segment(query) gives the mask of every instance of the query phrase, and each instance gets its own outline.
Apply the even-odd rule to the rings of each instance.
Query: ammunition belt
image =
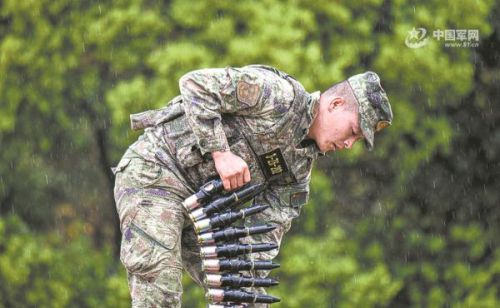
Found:
[[[249,254],[277,249],[278,245],[271,243],[243,244],[240,239],[250,235],[270,232],[277,227],[269,224],[241,227],[236,227],[232,224],[247,217],[261,212],[267,209],[269,205],[254,205],[238,209],[236,208],[253,198],[265,189],[265,184],[248,184],[233,192],[224,193],[222,181],[217,179],[202,185],[196,193],[184,200],[183,205],[186,209],[195,227],[200,247],[200,255],[202,259],[202,268],[205,274],[205,283],[208,288],[206,295],[209,308],[228,307],[245,307],[245,303],[271,303],[280,302],[279,298],[270,295],[248,292],[243,288],[256,287],[270,287],[278,284],[277,280],[270,278],[262,278],[242,275],[241,271],[270,270],[280,266],[268,260],[247,260],[239,257]]]

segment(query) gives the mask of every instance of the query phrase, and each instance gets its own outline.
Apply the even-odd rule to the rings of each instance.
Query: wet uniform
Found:
[[[279,245],[284,234],[289,230],[292,219],[299,215],[301,207],[307,203],[310,178],[313,161],[321,154],[313,141],[306,139],[316,105],[319,101],[319,92],[308,94],[299,82],[286,74],[271,67],[252,65],[241,68],[205,69],[188,73],[180,79],[180,95],[174,98],[166,107],[131,116],[132,128],[145,130],[136,142],[130,146],[115,169],[116,178],[114,194],[121,225],[122,237],[120,257],[127,270],[133,307],[180,307],[182,290],[181,279],[183,267],[199,285],[203,287],[203,276],[197,241],[193,227],[181,202],[207,181],[218,176],[210,152],[228,150],[241,157],[249,166],[252,183],[268,182],[267,189],[252,201],[256,204],[270,204],[270,208],[259,214],[246,218],[245,225],[272,223],[278,226],[274,231],[241,239],[246,243],[271,242]],[[270,260],[278,254],[277,250],[252,254],[250,258]],[[267,276],[267,271],[258,271],[252,275]],[[264,293],[263,287],[250,291]]]

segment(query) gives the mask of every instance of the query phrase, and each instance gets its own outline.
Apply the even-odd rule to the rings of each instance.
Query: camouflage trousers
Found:
[[[144,160],[128,150],[114,171],[116,175],[114,193],[122,234],[120,259],[127,271],[129,288],[133,307],[180,307],[182,291],[182,272],[184,268],[197,284],[206,289],[196,237],[193,226],[181,202],[193,192],[179,176],[177,172],[157,163]],[[282,237],[290,227],[290,221],[281,219],[276,229],[268,234],[261,235],[257,238],[247,237],[243,241],[247,243],[266,242],[280,244]],[[271,208],[253,217],[253,221],[245,221],[249,224],[261,223],[274,220],[268,219],[276,215],[276,209]],[[269,252],[253,254],[251,258],[271,260],[278,254],[278,249]],[[255,271],[244,274],[262,277],[268,276],[268,271]],[[265,293],[264,288],[248,289],[248,291]],[[259,304],[250,307],[268,307]]]

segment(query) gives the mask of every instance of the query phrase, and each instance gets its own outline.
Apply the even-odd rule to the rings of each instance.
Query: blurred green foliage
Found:
[[[126,286],[126,274],[113,259],[110,248],[99,250],[93,248],[88,237],[82,236],[83,228],[81,223],[74,224],[72,228],[75,235],[73,239],[64,239],[57,231],[45,234],[36,234],[23,222],[16,216],[10,215],[0,219],[0,306],[6,307],[127,307],[129,303],[129,295]]]
[[[282,307],[410,307],[500,307],[500,194],[498,186],[500,147],[500,88],[500,2],[491,0],[450,2],[395,0],[338,1],[268,0],[251,1],[151,0],[88,1],[48,0],[0,1],[0,222],[0,307],[127,307],[129,303],[126,279],[115,253],[119,235],[112,196],[113,179],[110,169],[139,134],[129,132],[128,114],[162,106],[178,92],[178,78],[192,69],[259,63],[273,65],[295,76],[310,90],[322,90],[352,74],[367,70],[378,72],[391,101],[396,119],[391,127],[376,137],[376,150],[369,154],[359,144],[347,153],[337,153],[319,162],[313,176],[311,199],[285,239],[279,258],[283,267],[275,272],[282,284],[270,292],[283,298]],[[478,48],[452,48],[433,38],[427,46],[417,49],[406,48],[404,41],[412,27],[424,27],[427,31],[451,29],[478,29],[481,41]],[[185,307],[204,307],[203,291],[185,277]]]

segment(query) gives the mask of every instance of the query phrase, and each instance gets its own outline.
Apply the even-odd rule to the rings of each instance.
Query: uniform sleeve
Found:
[[[204,69],[191,72],[183,76],[179,82],[180,90],[188,122],[195,135],[202,154],[229,149],[228,143],[221,122],[222,114],[230,113],[255,117],[265,117],[271,115],[273,110],[273,102],[267,98],[266,92],[271,92],[274,87],[282,88],[284,80],[276,76],[272,77],[257,69],[247,68],[238,69],[229,67],[224,69]]]

